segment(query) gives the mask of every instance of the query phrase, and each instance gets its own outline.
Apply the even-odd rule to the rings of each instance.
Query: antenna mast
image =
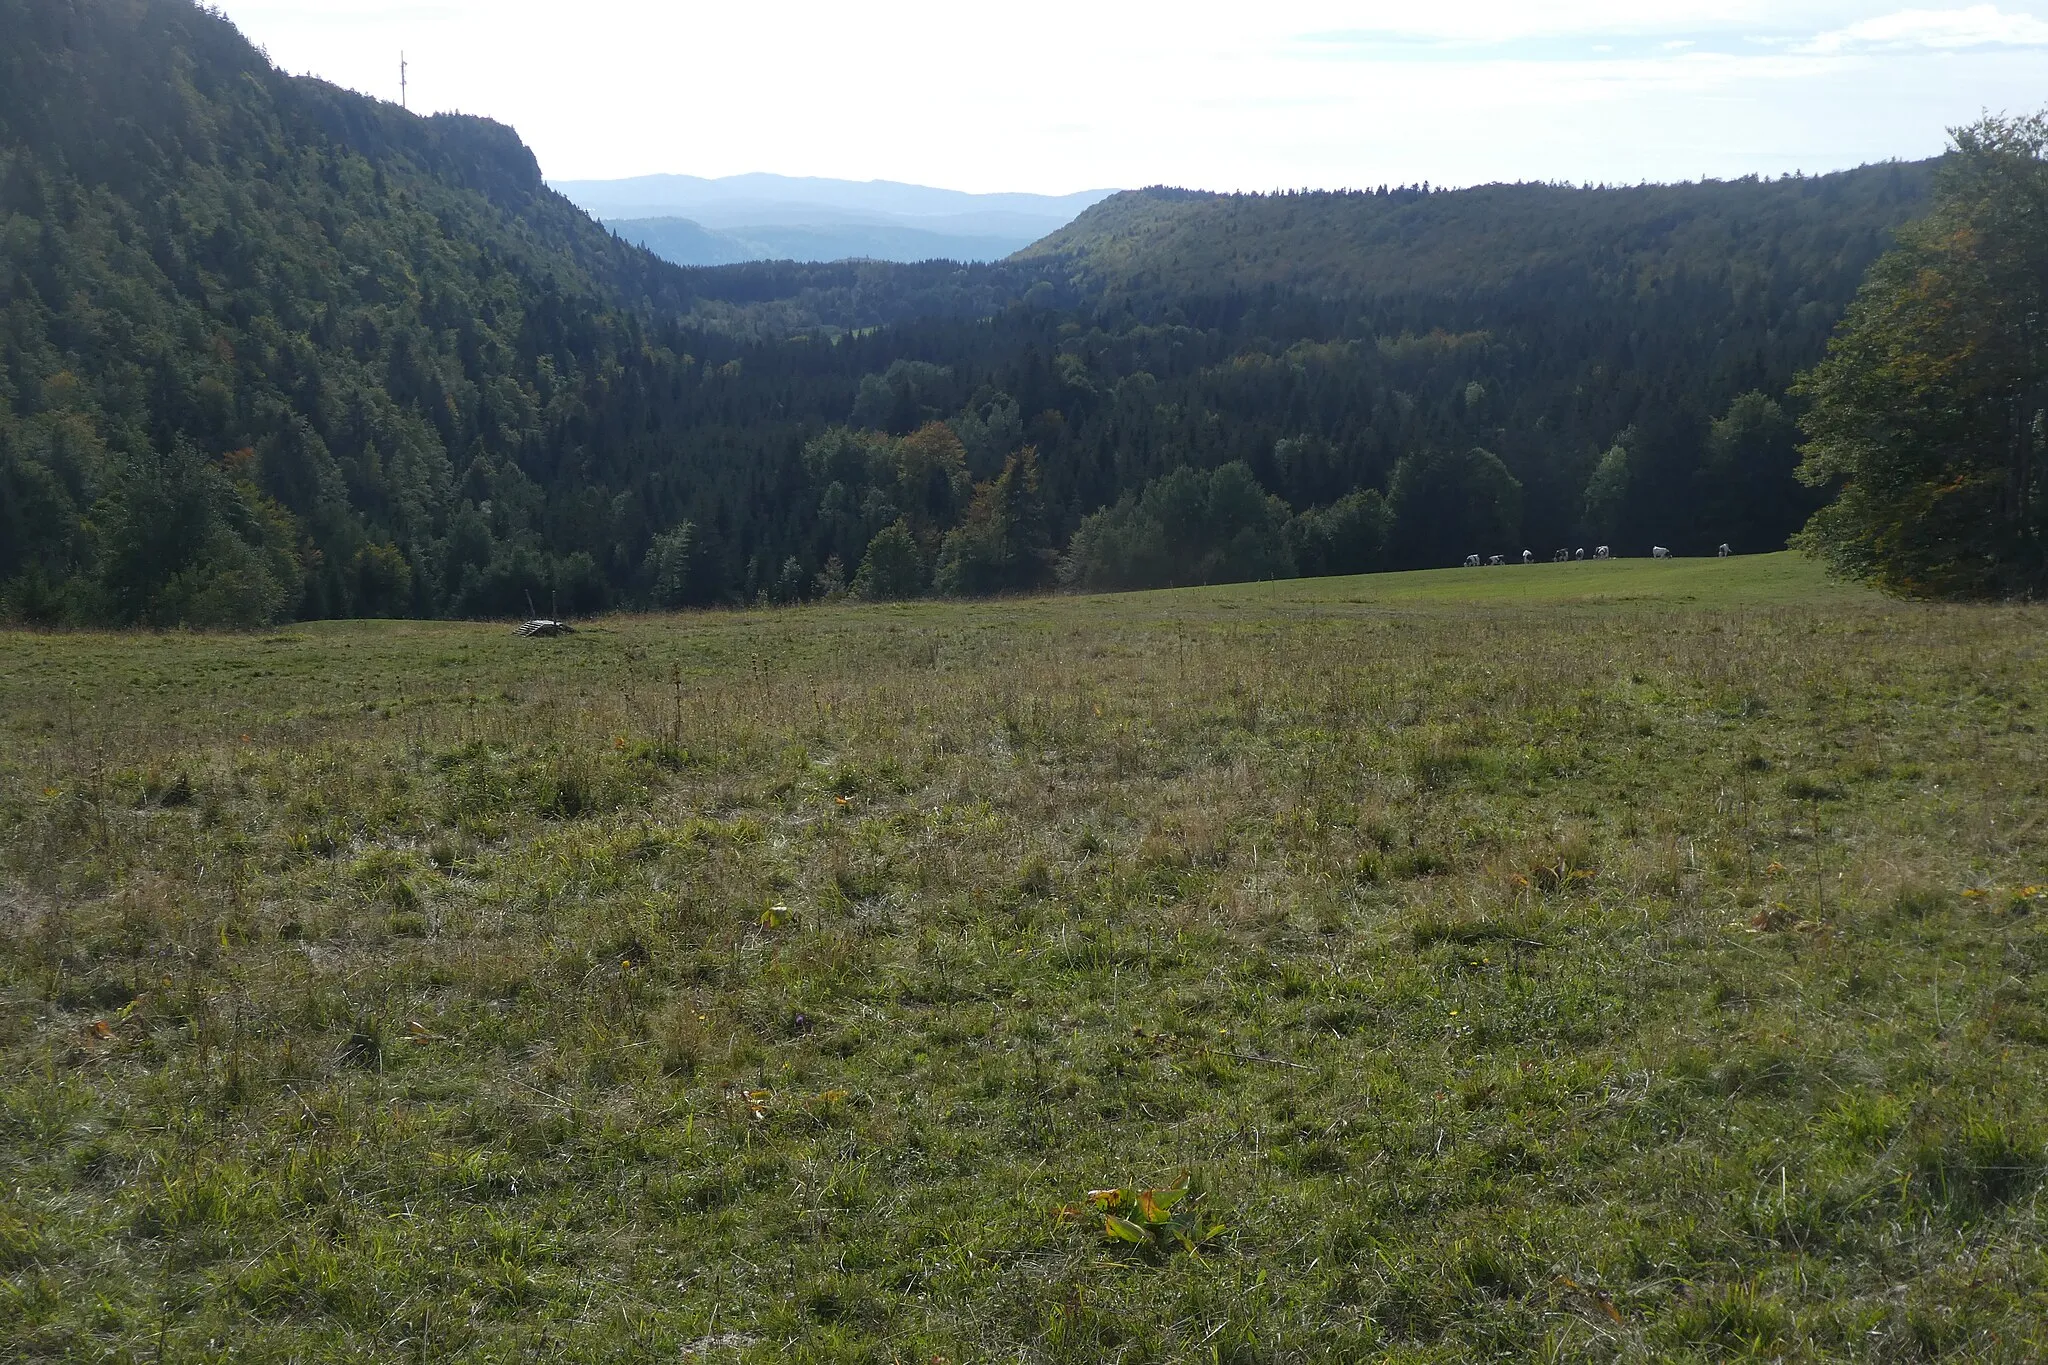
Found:
[[[407,97],[407,71],[408,65],[403,51],[401,51],[401,60],[400,64],[401,76],[401,108],[408,108]]]

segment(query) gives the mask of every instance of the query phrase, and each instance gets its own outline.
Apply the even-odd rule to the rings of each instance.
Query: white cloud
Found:
[[[1948,10],[1909,9],[1865,20],[1821,34],[1799,48],[1803,51],[1821,55],[1852,52],[1933,50],[1942,51],[1990,47],[2031,47],[2048,45],[2048,23],[2027,13],[2006,13],[1993,5],[1979,5]]]
[[[593,178],[663,171],[718,175],[749,171],[908,180],[966,189],[1059,191],[1165,182],[1221,189],[1533,178],[1612,182],[1819,170],[1940,150],[1944,130],[1985,108],[2032,109],[2044,95],[2039,54],[2012,37],[2047,28],[2048,0],[2015,0],[1946,12],[1948,25],[1899,23],[1894,0],[1276,0],[1036,0],[971,6],[952,0],[585,0],[217,0],[283,66],[396,99],[399,50],[408,54],[413,109],[460,109],[512,123],[553,178]],[[1919,46],[1877,58],[1875,45],[1919,33]],[[2006,34],[1998,41],[1959,43],[1956,34]]]

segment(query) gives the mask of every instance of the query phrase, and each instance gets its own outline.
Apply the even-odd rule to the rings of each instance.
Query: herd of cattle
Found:
[[[1505,555],[1492,555],[1483,560],[1479,554],[1467,555],[1464,561],[1464,567],[1501,566],[1511,562]],[[1560,548],[1551,557],[1551,562],[1583,561],[1588,558],[1588,552],[1583,548],[1572,550]],[[1595,546],[1591,557],[1596,560],[1607,560],[1613,557],[1609,545]],[[1672,550],[1661,545],[1652,547],[1653,558],[1663,559],[1672,558]],[[1532,551],[1523,550],[1520,557],[1520,563],[1531,564],[1538,562]],[[1729,557],[1732,552],[1729,544],[1723,543],[1717,547],[1717,557]]]

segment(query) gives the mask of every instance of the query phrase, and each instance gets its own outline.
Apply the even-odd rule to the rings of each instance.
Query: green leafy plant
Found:
[[[1144,1188],[1107,1188],[1088,1191],[1085,1208],[1100,1217],[1103,1234],[1108,1239],[1164,1255],[1180,1249],[1195,1257],[1227,1229],[1221,1220],[1212,1220],[1205,1183],[1184,1170],[1176,1181],[1167,1186]]]

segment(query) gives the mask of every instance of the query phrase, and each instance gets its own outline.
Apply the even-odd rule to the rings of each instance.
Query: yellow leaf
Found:
[[[1145,1222],[1155,1224],[1166,1220],[1172,1207],[1187,1193],[1185,1185],[1143,1190],[1138,1192],[1136,1199],[1139,1211]]]

